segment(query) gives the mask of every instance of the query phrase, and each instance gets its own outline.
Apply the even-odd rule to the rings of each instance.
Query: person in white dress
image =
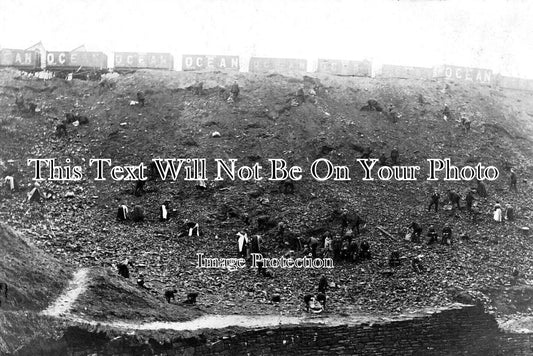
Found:
[[[493,218],[496,222],[501,223],[502,221],[502,210],[501,206],[498,201],[494,206]]]

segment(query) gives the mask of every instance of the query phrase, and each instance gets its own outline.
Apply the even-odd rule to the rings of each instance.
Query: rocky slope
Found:
[[[464,290],[490,305],[490,297],[484,289],[514,284],[513,269],[520,271],[519,284],[531,278],[532,247],[528,238],[520,230],[531,222],[532,126],[533,104],[531,93],[505,91],[491,87],[476,87],[450,82],[386,79],[259,75],[248,73],[171,73],[142,71],[108,80],[103,86],[97,82],[52,80],[47,82],[28,80],[11,71],[2,71],[0,93],[0,159],[14,159],[23,173],[23,185],[31,184],[32,169],[26,165],[27,158],[55,158],[58,163],[82,166],[84,179],[78,182],[41,182],[41,188],[54,194],[41,205],[25,201],[27,191],[3,196],[0,211],[3,221],[17,228],[30,230],[34,243],[63,261],[78,265],[110,267],[128,257],[134,264],[133,276],[143,272],[148,285],[159,292],[168,287],[177,287],[181,300],[190,291],[200,292],[199,307],[210,313],[301,313],[301,295],[316,292],[319,276],[324,273],[336,286],[328,291],[330,313],[368,312],[387,313],[447,304]],[[312,229],[339,231],[339,225],[325,223],[333,210],[343,207],[359,212],[369,222],[357,241],[370,240],[373,259],[359,263],[338,262],[333,270],[277,269],[273,279],[265,279],[249,268],[235,271],[196,269],[196,252],[212,257],[236,257],[236,232],[241,228],[264,237],[266,251],[273,257],[285,252],[274,239],[275,229],[258,229],[257,219],[265,216],[275,222],[287,220],[289,229],[304,235]],[[304,169],[303,179],[295,183],[295,194],[281,194],[275,182],[234,181],[212,182],[207,192],[196,191],[194,182],[148,182],[146,195],[134,197],[132,182],[94,181],[95,171],[87,162],[92,158],[111,158],[114,164],[135,165],[156,158],[207,158],[209,178],[213,178],[215,158],[235,158],[248,165],[258,162],[267,168],[269,158],[281,158]],[[476,184],[469,182],[426,182],[427,158],[450,158],[456,165],[495,165],[502,175],[496,181],[487,183],[489,198],[475,197],[481,218],[475,224],[466,210],[427,212],[430,191],[454,189],[463,195]],[[372,147],[374,157],[398,147],[401,165],[420,165],[421,171],[416,182],[362,181],[362,169],[356,161],[362,147]],[[467,242],[457,239],[453,247],[417,245],[404,241],[399,234],[410,221],[419,221],[425,232],[431,223],[440,232],[445,223],[450,223],[456,236],[465,232],[470,238]],[[312,161],[322,157],[351,168],[351,182],[315,181],[308,172]],[[144,222],[116,223],[116,210],[119,203],[142,206],[147,214]],[[395,123],[378,113],[358,110],[372,97],[387,107],[391,102],[403,117]],[[497,201],[515,206],[517,221],[496,226],[491,217],[492,205]],[[67,126],[68,137],[56,138],[54,129],[68,111],[89,116],[89,125]],[[200,237],[177,237],[184,218],[200,223]],[[36,114],[22,113],[14,103],[18,92],[40,109]],[[158,221],[158,206],[167,199],[177,211],[169,222]],[[241,88],[241,98],[236,104],[226,102],[227,88],[236,80]],[[316,92],[298,106],[289,105],[300,87]],[[514,166],[519,178],[519,194],[508,191],[509,168]],[[387,264],[390,253],[395,250],[406,257],[400,267],[392,271]],[[420,254],[428,273],[414,274],[408,260]],[[472,121],[472,131],[463,134],[459,120],[463,111]],[[129,105],[139,90],[146,94],[145,108]],[[453,116],[445,121],[441,113],[447,103]],[[204,93],[197,94],[189,87],[201,81]],[[273,294],[282,296],[279,304],[270,302]],[[236,214],[222,217],[228,207]],[[211,137],[214,131],[221,133],[219,138]],[[380,233],[378,226],[391,235]]]

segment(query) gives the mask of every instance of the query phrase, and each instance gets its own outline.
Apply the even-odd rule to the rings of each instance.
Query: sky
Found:
[[[154,52],[169,52],[174,55],[178,64],[182,54],[239,55],[244,59],[251,56],[316,59],[368,59],[378,64],[390,64],[432,67],[436,65],[448,64],[491,69],[495,72],[510,76],[533,78],[533,1],[505,0],[482,1],[392,0],[150,0],[0,0],[0,47],[24,49],[41,40],[48,50],[71,50],[83,44],[91,51],[102,51],[110,54],[115,51]]]

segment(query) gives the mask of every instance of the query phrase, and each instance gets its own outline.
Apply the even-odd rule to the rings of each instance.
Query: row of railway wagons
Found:
[[[108,56],[102,52],[78,51],[47,51],[31,49],[27,50],[13,49],[0,49],[0,66],[17,68],[25,70],[39,70],[43,69],[52,70],[90,70],[99,71],[108,69]],[[113,66],[114,70],[143,69],[151,69],[174,70],[174,57],[169,53],[114,52],[113,57]],[[233,56],[183,55],[182,62],[182,70],[186,71],[201,70],[240,70],[240,56]],[[277,71],[283,72],[288,71],[307,71],[307,59],[273,58],[251,57],[249,63],[248,70],[252,72]],[[326,60],[319,59],[317,72],[334,73],[344,75],[371,76],[371,63],[367,61],[348,61]]]
[[[102,52],[78,51],[50,51],[7,49],[0,49],[0,66],[19,68],[25,70],[39,70],[45,68],[51,71],[69,70],[74,71],[100,71],[108,69],[108,56]],[[169,53],[114,52],[113,56],[114,70],[153,69],[174,70],[174,57]],[[238,56],[183,55],[182,62],[182,70],[186,71],[199,70],[240,70],[240,60]],[[350,76],[369,77],[373,76],[371,61],[340,60],[330,59],[318,59],[317,63],[316,72]],[[291,71],[306,72],[308,68],[307,59],[250,57],[248,71],[253,72],[266,72],[271,71],[284,72]],[[437,72],[434,68],[408,67],[384,65],[378,75],[390,77],[433,78]],[[481,70],[473,69],[464,71],[465,78],[480,82],[490,82],[492,73],[490,70]],[[449,67],[441,70],[441,75],[458,76],[461,72],[456,68]],[[44,58],[41,57],[44,52]]]
[[[108,56],[102,52],[80,51],[47,51],[44,58],[41,57],[43,52],[34,50],[0,49],[0,66],[5,67],[13,67],[25,70],[39,70],[43,69],[52,70],[90,70],[99,71],[108,69]],[[118,52],[114,54],[114,69],[164,69],[169,70],[173,69],[174,64],[172,55],[168,53],[147,53],[125,52]]]
[[[411,78],[422,79],[441,78],[480,84],[492,84],[510,89],[533,90],[533,80],[496,75],[489,69],[474,68],[451,65],[443,65],[429,68],[392,65],[382,65],[379,71],[374,71],[370,61],[343,60],[333,59],[318,59],[316,63],[316,72],[345,76],[372,77]],[[108,57],[105,53],[76,50],[72,51],[45,51],[41,49],[31,48],[27,50],[13,49],[0,49],[0,67],[13,67],[28,71],[38,71],[44,69],[53,72],[104,72],[108,70]],[[174,57],[169,53],[114,52],[113,57],[113,71],[145,69],[174,70]],[[237,71],[241,69],[239,56],[217,55],[183,55],[181,65],[183,71],[195,71],[208,70]],[[301,72],[308,72],[308,64],[307,59],[250,57],[247,68],[249,72],[277,72],[282,73],[290,71]]]

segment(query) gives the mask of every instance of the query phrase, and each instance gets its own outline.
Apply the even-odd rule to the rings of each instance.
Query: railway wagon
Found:
[[[394,78],[415,79],[431,79],[433,76],[433,68],[426,67],[406,66],[393,65],[387,64],[383,64],[381,72],[380,77]]]
[[[465,67],[452,65],[444,65],[435,67],[434,66],[433,75],[434,78],[443,78],[449,80],[455,80],[463,82],[468,82],[482,84],[491,84],[493,80],[493,75],[492,70],[488,69],[478,68]]]
[[[0,49],[0,67],[13,67],[22,69],[27,70],[41,70],[41,60],[39,52],[31,50],[11,49]]]
[[[75,51],[71,52],[63,51],[48,51],[46,54],[46,66],[48,70],[94,70],[94,71],[107,69],[107,56],[102,52],[97,52]]]
[[[182,60],[182,70],[185,71],[215,70],[232,70],[239,71],[239,56],[215,55],[183,55]]]
[[[151,53],[129,52],[114,52],[114,67],[116,70],[139,69],[151,69],[174,70],[174,65],[173,56],[169,53]]]
[[[533,91],[533,79],[528,79],[513,77],[509,77],[500,75],[496,75],[494,79],[495,84],[502,88],[520,90],[529,91]]]
[[[326,73],[343,76],[349,76],[370,77],[372,74],[372,66],[371,62],[367,61],[341,60],[333,59],[318,59],[317,72],[322,73]]]
[[[249,64],[249,72],[267,72],[272,71],[283,72],[292,71],[307,72],[307,59],[281,58],[273,58],[251,57]]]

